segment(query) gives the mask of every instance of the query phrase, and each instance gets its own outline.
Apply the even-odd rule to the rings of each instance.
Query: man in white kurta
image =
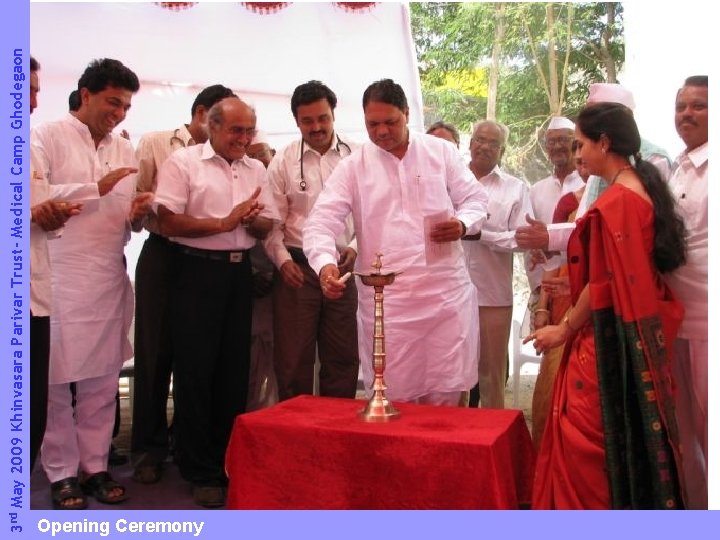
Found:
[[[673,374],[677,391],[676,414],[681,443],[681,450],[687,507],[691,509],[706,509],[708,505],[708,418],[707,414],[708,404],[708,99],[707,76],[689,77],[676,96],[675,121],[677,132],[686,144],[686,149],[678,158],[669,184],[677,202],[679,214],[683,217],[687,231],[687,262],[668,277],[667,282],[685,307],[685,317],[674,345]]]
[[[477,380],[477,348],[478,322],[476,293],[468,273],[459,239],[464,233],[477,234],[486,217],[487,192],[475,179],[453,146],[430,135],[410,133],[407,127],[408,107],[402,87],[389,80],[382,80],[368,87],[363,98],[365,121],[370,140],[335,168],[306,222],[304,230],[304,250],[312,267],[319,275],[324,294],[331,299],[340,297],[344,288],[337,266],[335,238],[345,229],[345,217],[352,213],[358,244],[357,272],[370,273],[377,253],[382,253],[382,272],[398,272],[395,282],[384,289],[386,372],[387,394],[390,399],[452,405],[458,403],[461,392],[472,387]],[[372,362],[374,306],[373,290],[359,284],[358,335],[362,369],[367,392],[373,379]]]
[[[566,251],[568,240],[575,227],[575,222],[565,223],[554,223],[550,220],[519,228],[518,242],[523,249],[541,249],[551,252],[562,252]],[[587,104],[606,102],[622,104],[631,109],[635,110],[635,102],[632,93],[621,85],[616,83],[592,83],[589,89]],[[640,152],[643,159],[653,164],[658,170],[663,180],[667,181],[670,176],[670,159],[666,151],[642,138]],[[597,199],[608,186],[608,182],[597,176],[590,176],[585,188],[576,213],[576,218],[583,216],[587,210]],[[548,269],[557,268],[562,262],[562,258],[554,257],[543,268]]]
[[[30,378],[31,387],[30,396],[30,464],[29,471],[32,473],[44,434],[46,422],[49,363],[50,329],[51,275],[47,239],[57,236],[57,231],[70,217],[79,213],[81,205],[68,203],[51,199],[50,186],[46,178],[31,164],[30,187],[31,216],[30,233]],[[37,95],[39,91],[39,63],[31,56],[30,63],[30,114],[37,106]],[[31,162],[34,155],[31,151]]]
[[[139,87],[136,75],[118,61],[104,59],[91,63],[79,81],[82,104],[76,115],[38,126],[31,135],[34,168],[51,183],[51,193],[62,193],[63,189],[84,181],[84,187],[74,190],[74,197],[85,201],[82,213],[67,223],[61,238],[51,242],[49,247],[52,272],[51,337],[47,428],[42,448],[42,464],[51,483],[77,484],[78,471],[94,488],[100,485],[108,489],[97,498],[103,502],[118,502],[125,498],[124,488],[115,484],[106,476],[108,453],[114,421],[117,380],[123,361],[131,357],[132,351],[127,336],[132,316],[132,292],[125,268],[123,249],[129,237],[131,221],[141,218],[140,201],[133,201],[134,191],[134,152],[129,141],[111,134],[112,129],[124,119],[134,93]],[[72,409],[70,387],[73,381],[76,385],[76,407]],[[61,502],[54,501],[57,507],[65,507]]]
[[[470,392],[470,406],[480,406],[488,408],[504,408],[504,393],[507,371],[507,353],[512,319],[513,301],[513,254],[515,229],[525,223],[526,214],[533,215],[527,183],[500,170],[499,164],[505,148],[508,132],[506,126],[490,121],[482,121],[475,126],[470,143],[471,161],[469,167],[478,181],[488,192],[488,216],[479,235],[464,237],[462,243],[469,272],[478,294],[480,342],[478,389]]]
[[[574,124],[565,117],[556,116],[552,118],[545,135],[544,144],[549,159],[553,166],[553,173],[549,176],[532,185],[530,189],[530,197],[534,214],[535,220],[544,224],[551,223],[554,211],[558,201],[565,194],[576,191],[584,186],[584,182],[575,169],[575,165],[571,148],[574,137]],[[526,254],[526,269],[531,292],[533,296],[538,294],[544,270],[542,266],[538,265],[533,268],[530,262],[530,255]],[[531,305],[535,302],[531,298]]]

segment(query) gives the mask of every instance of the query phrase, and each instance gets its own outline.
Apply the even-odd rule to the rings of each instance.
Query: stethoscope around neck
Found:
[[[186,147],[185,142],[179,137],[180,133],[179,128],[174,130],[173,136],[170,139],[170,143],[171,149],[175,150],[177,149]]]
[[[303,137],[301,141],[300,156],[300,180],[299,184],[300,190],[304,192],[307,188],[307,184],[304,178],[304,148],[305,142]],[[342,141],[336,133],[337,144],[336,142],[335,148],[336,152],[340,153],[340,146],[344,146],[347,150],[350,155],[352,151],[348,144]]]

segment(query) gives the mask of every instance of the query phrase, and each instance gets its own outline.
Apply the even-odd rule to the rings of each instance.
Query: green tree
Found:
[[[492,117],[510,126],[511,138],[504,165],[514,173],[533,181],[547,174],[547,162],[537,141],[550,116],[558,113],[573,117],[584,102],[589,84],[598,81],[616,82],[617,73],[624,63],[622,5],[618,3],[433,3],[411,3],[412,24],[428,120],[443,119],[456,124],[461,130],[468,131],[475,120]],[[478,84],[454,85],[447,83],[464,79]]]

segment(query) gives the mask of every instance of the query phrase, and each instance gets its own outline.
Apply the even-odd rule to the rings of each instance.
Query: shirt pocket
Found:
[[[446,210],[450,211],[451,215],[453,214],[452,206],[447,189],[447,185],[444,176],[440,175],[429,175],[425,176],[420,176],[416,179],[417,183],[418,205],[424,214],[431,214]]]

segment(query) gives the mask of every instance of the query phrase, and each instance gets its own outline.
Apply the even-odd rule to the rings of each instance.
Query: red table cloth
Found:
[[[428,406],[394,403],[401,413],[400,419],[387,423],[365,423],[356,416],[365,403],[357,400],[300,396],[270,408],[237,417],[226,456],[226,469],[230,480],[227,504],[228,509],[514,509],[530,501],[534,460],[531,440],[521,411]]]

